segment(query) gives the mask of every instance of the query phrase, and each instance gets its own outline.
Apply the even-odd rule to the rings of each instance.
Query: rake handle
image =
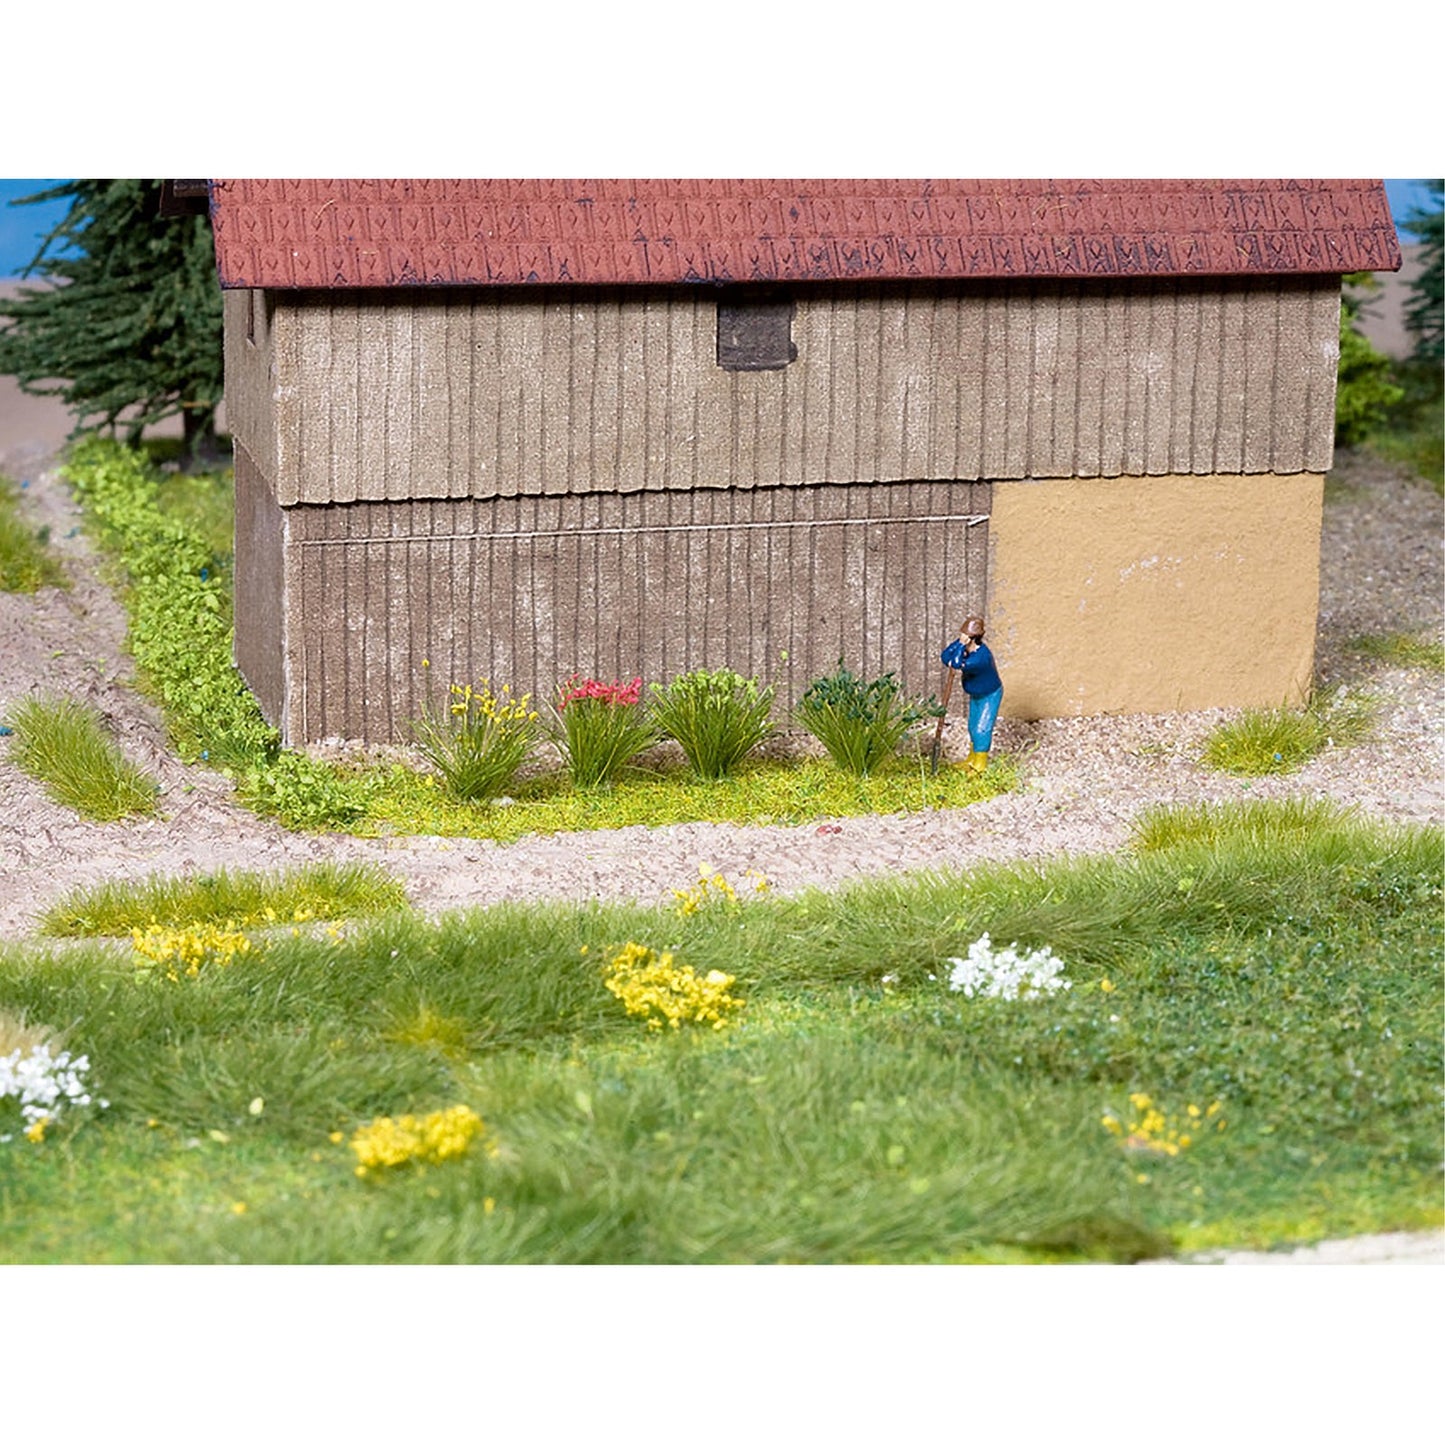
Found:
[[[940,752],[942,735],[946,719],[946,712],[955,676],[955,669],[948,667],[941,706],[943,710],[939,717],[931,752],[931,773],[936,774]]]

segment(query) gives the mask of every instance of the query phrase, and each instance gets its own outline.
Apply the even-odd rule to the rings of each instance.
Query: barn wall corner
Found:
[[[1005,674],[1005,714],[1023,718],[1296,704],[1306,700],[1311,682],[1318,608],[1322,475],[1289,475],[1074,479],[995,486],[990,542],[990,639]]]

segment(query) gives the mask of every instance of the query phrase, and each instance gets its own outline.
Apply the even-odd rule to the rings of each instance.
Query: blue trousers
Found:
[[[1001,687],[990,693],[969,697],[968,710],[968,729],[973,750],[977,752],[990,752],[993,729],[1003,694]]]

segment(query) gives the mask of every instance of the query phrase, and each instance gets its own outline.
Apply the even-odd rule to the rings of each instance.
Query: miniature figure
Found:
[[[981,774],[987,766],[994,725],[1003,694],[1002,684],[991,652],[984,642],[985,626],[982,617],[972,616],[964,621],[958,639],[950,643],[941,653],[941,660],[948,666],[960,672],[963,688],[968,697],[968,727],[972,751],[963,765]]]

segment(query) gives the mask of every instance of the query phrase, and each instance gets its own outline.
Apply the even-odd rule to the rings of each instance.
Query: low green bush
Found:
[[[184,524],[165,515],[158,502],[159,475],[140,451],[93,436],[73,445],[62,468],[99,540],[118,561],[123,581],[122,595],[129,621],[128,642],[146,687],[164,709],[173,744],[187,761],[206,760],[216,767],[240,770],[276,756],[279,735],[263,719],[256,701],[232,664],[231,598],[227,581],[217,573],[213,551]]]

